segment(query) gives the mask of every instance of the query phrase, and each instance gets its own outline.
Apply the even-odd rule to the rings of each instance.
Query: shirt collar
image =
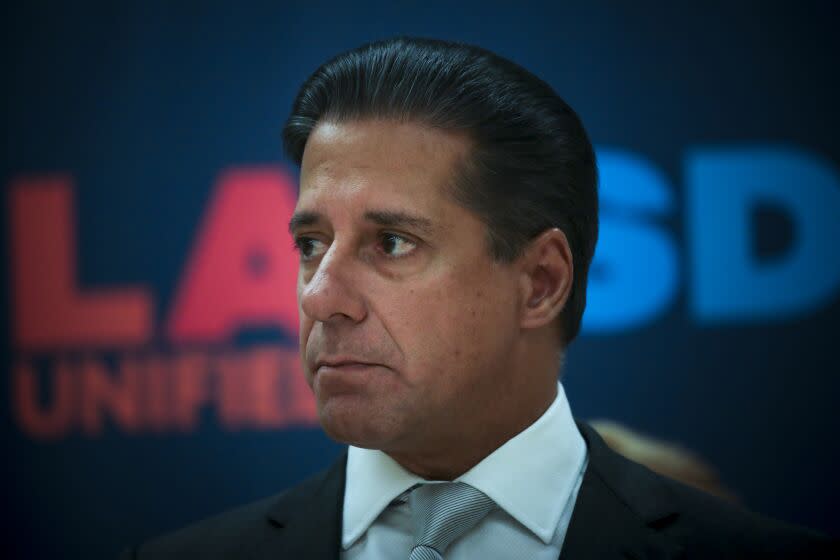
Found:
[[[342,547],[346,550],[364,533],[385,508],[399,495],[424,479],[408,471],[382,451],[349,446],[346,473],[346,482],[343,511],[342,538]]]
[[[557,397],[543,415],[527,428],[509,440],[456,480],[468,483],[486,494],[510,515],[536,535],[545,543],[550,543],[585,460],[586,445],[574,422],[562,384],[558,383]],[[406,470],[384,452],[349,446],[343,513],[342,547],[346,550],[365,532],[379,515],[395,498],[416,484],[427,481]]]

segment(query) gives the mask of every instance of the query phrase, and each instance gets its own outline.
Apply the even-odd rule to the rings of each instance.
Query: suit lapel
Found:
[[[677,558],[681,553],[681,549],[661,533],[660,529],[670,524],[678,515],[672,506],[669,489],[644,468],[623,458],[609,448],[591,427],[579,422],[578,426],[587,443],[589,460],[560,556],[560,560],[617,559],[664,559]]]
[[[265,538],[254,551],[253,560],[339,560],[346,461],[346,451],[329,469],[293,488],[285,494],[272,506],[267,515],[270,526]]]

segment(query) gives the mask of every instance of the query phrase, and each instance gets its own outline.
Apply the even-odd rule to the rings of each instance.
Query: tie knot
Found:
[[[463,482],[423,484],[410,493],[409,498],[416,545],[409,560],[431,558],[429,547],[441,555],[454,540],[473,527],[495,507],[493,500],[477,489]]]

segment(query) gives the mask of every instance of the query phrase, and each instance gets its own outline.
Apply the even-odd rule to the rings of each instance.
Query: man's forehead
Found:
[[[294,227],[328,221],[335,217],[351,217],[355,223],[367,222],[393,227],[401,226],[425,233],[448,229],[445,224],[452,213],[454,201],[451,191],[458,163],[466,149],[465,140],[457,135],[412,122],[368,121],[356,121],[343,123],[321,123],[314,129],[307,143],[301,168],[300,193],[295,217],[290,225]]]
[[[449,185],[437,178],[418,173],[391,173],[387,170],[367,168],[345,168],[334,173],[301,175],[300,189],[296,209],[326,215],[336,212],[351,213],[360,218],[368,218],[375,214],[393,214],[412,215],[430,220],[447,212],[445,206],[450,203]]]
[[[428,183],[449,183],[458,162],[462,161],[468,150],[468,141],[463,135],[434,128],[415,122],[400,122],[384,120],[361,120],[340,123],[330,122],[319,123],[312,132],[307,140],[301,164],[302,189],[307,188],[313,183],[354,176],[381,177],[387,187],[387,177],[399,178],[399,182],[418,180]]]

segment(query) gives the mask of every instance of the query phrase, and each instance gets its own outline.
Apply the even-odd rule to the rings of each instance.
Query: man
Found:
[[[149,542],[124,554],[126,558],[380,559],[553,558],[732,558],[812,557],[829,551],[820,536],[758,516],[662,477],[611,452],[591,428],[574,420],[557,375],[565,349],[578,333],[585,304],[586,279],[597,236],[596,166],[593,149],[577,116],[546,83],[511,62],[479,48],[430,40],[396,39],[360,47],[326,63],[303,84],[283,133],[288,153],[301,167],[299,200],[289,227],[301,256],[298,283],[301,358],[325,432],[350,448],[332,468],[281,494]]]

